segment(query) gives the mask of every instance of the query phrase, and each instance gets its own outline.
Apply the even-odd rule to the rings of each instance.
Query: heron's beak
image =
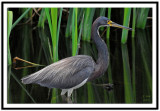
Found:
[[[120,28],[130,30],[132,30],[132,28],[131,28],[117,24],[117,23],[110,21],[108,22],[109,26]]]

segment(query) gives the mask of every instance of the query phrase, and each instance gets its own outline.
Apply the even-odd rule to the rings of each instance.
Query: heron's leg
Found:
[[[67,89],[62,89],[61,94],[62,95],[63,95],[69,90]]]
[[[68,97],[70,97],[73,91],[73,89],[68,89]]]

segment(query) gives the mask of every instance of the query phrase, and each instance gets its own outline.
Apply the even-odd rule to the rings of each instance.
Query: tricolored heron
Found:
[[[85,55],[79,55],[71,57],[66,58],[52,64],[30,75],[23,78],[22,79],[22,83],[27,84],[35,83],[45,87],[52,88],[58,88],[62,89],[61,95],[64,95],[67,91],[68,93],[68,97],[71,96],[73,90],[78,88],[82,86],[88,81],[94,80],[104,74],[104,73],[107,69],[109,60],[109,55],[108,51],[107,46],[104,41],[103,41],[99,35],[99,30],[98,32],[99,27],[104,26],[111,26],[120,28],[124,28],[130,30],[132,29],[115,23],[105,17],[98,17],[94,22],[92,26],[91,33],[91,37],[96,45],[98,52],[98,58],[96,62],[92,59],[92,57]]]

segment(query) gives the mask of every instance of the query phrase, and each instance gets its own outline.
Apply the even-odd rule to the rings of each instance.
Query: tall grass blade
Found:
[[[50,45],[49,39],[46,34],[45,31],[47,29],[42,30],[44,29],[39,29],[38,32],[38,36],[40,39],[42,46],[45,56],[47,63],[47,64],[51,64],[52,62],[50,61],[53,61],[52,54],[51,50],[52,52]]]
[[[110,27],[107,27],[107,39],[111,38],[110,37]],[[108,8],[108,19],[111,19],[111,8]]]
[[[72,22],[72,56],[75,56],[77,51],[77,40],[78,36],[77,23],[78,9],[79,8],[75,8],[73,9]]]
[[[70,8],[69,10],[69,14],[67,24],[65,35],[65,37],[69,37],[71,34],[72,29],[71,28],[72,24],[71,26],[72,22],[72,17],[73,13],[72,15],[73,11],[73,8]]]
[[[123,26],[125,26],[129,27],[130,17],[131,12],[131,8],[124,8],[124,13]],[[121,43],[123,43],[123,44],[127,42],[128,32],[128,30],[124,29],[122,31],[122,36]]]
[[[78,54],[79,50],[80,43],[81,39],[82,31],[84,19],[84,15],[83,13],[82,20],[80,26],[80,30],[78,38],[78,45],[77,43],[78,47],[77,45],[76,56]]]
[[[58,9],[56,8],[51,8],[51,12],[52,24],[52,30],[53,28],[52,32],[53,32],[52,36],[52,40],[53,54],[53,60],[54,62],[58,61],[58,53],[57,40],[58,42],[57,37],[57,20],[58,16],[57,12],[58,14]]]
[[[23,18],[27,19],[27,18],[31,17],[32,20],[32,9],[30,10],[29,11],[27,14],[25,14]],[[29,8],[20,8],[20,12],[22,13],[27,12],[25,11]]]
[[[106,8],[100,8],[100,16],[105,16]],[[99,30],[103,31],[104,29],[104,27],[100,27]]]
[[[44,29],[44,25],[46,20],[45,8],[42,8],[41,12],[38,23],[38,27],[40,27]]]
[[[9,39],[12,28],[13,16],[13,12],[12,11],[8,11],[7,14],[7,37],[8,43],[6,44],[8,44],[7,48],[8,56],[8,65],[11,65],[12,62],[11,57],[10,50]]]
[[[100,16],[105,16],[106,8],[101,8],[100,11]]]
[[[58,48],[59,38],[60,27],[61,23],[62,15],[63,8],[60,8],[59,20],[58,23],[57,36],[57,42],[56,40],[57,46],[56,47]],[[57,54],[57,56],[58,56],[58,55]],[[57,50],[58,50],[58,49],[57,49]]]
[[[148,12],[149,12],[149,8],[140,8],[138,9],[137,10],[137,20],[136,27],[138,28],[145,29],[146,24],[147,20]]]
[[[83,29],[82,40],[89,41],[90,41],[91,37],[91,28],[94,15],[95,11],[95,8],[86,8],[85,10],[84,21],[84,25]]]
[[[132,37],[135,37],[135,30],[136,18],[136,8],[133,8],[133,15],[132,28]]]
[[[53,34],[51,33],[53,33],[52,30],[53,32],[52,25],[50,14],[49,11],[51,10],[49,8],[45,8],[45,14],[46,14],[49,26],[51,36],[51,38]]]
[[[32,8],[28,8],[17,20],[13,23],[12,28],[13,29],[25,16],[30,10]]]
[[[58,16],[57,12],[58,14],[58,9],[56,8],[51,8],[51,18],[50,20],[49,9],[45,10],[47,11],[48,20],[51,33],[52,44],[52,48],[53,52],[52,51],[53,55],[53,62],[59,61],[58,60],[58,55],[57,40],[57,14]],[[57,94],[57,89],[54,88],[52,91],[52,97],[51,101],[52,103],[56,103],[58,98],[55,99],[55,98]]]

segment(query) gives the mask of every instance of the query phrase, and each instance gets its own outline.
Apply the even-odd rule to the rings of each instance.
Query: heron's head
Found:
[[[99,24],[99,26],[108,26],[120,28],[129,30],[133,30],[131,28],[124,26],[118,24],[112,21],[106,17],[99,17],[97,20],[97,21]]]

